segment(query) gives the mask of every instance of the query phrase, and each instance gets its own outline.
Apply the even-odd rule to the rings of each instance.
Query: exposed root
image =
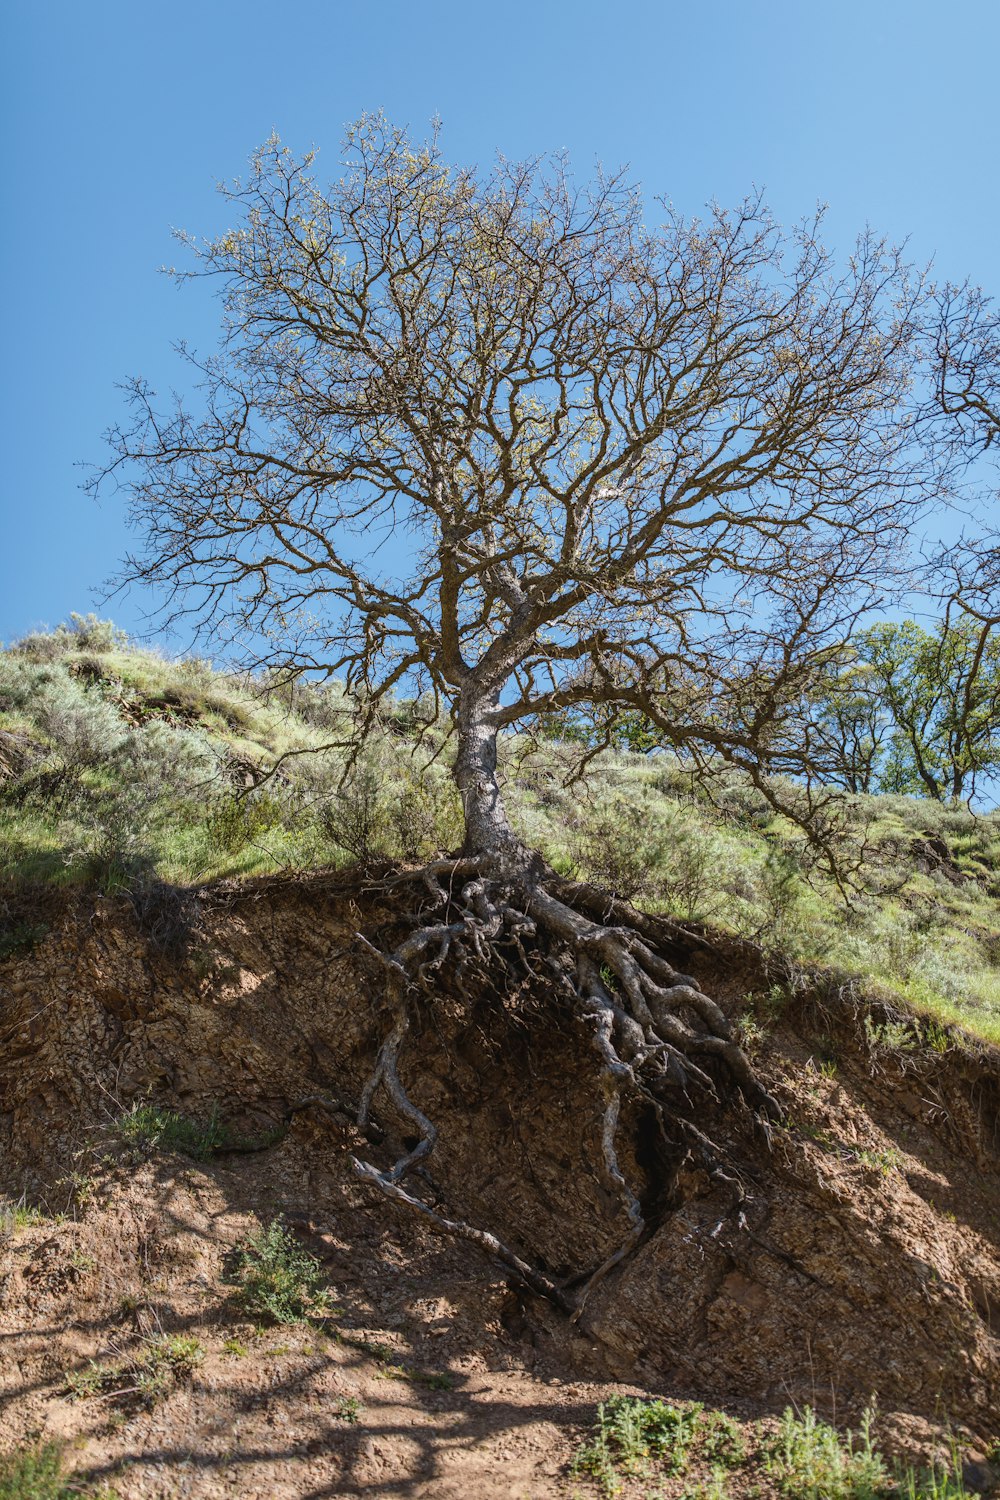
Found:
[[[742,1228],[744,1191],[738,1177],[724,1167],[721,1153],[690,1117],[693,1092],[720,1103],[719,1072],[763,1122],[780,1117],[780,1107],[759,1081],[719,1006],[689,976],[676,971],[658,950],[657,923],[588,886],[547,880],[537,862],[465,857],[394,876],[385,886],[423,889],[423,904],[411,914],[415,926],[389,953],[359,934],[359,941],[384,972],[393,1018],[358,1106],[357,1123],[368,1134],[375,1095],[383,1089],[399,1116],[411,1125],[417,1141],[386,1170],[352,1156],[354,1173],[397,1203],[423,1216],[439,1231],[474,1243],[512,1270],[523,1284],[579,1318],[592,1289],[631,1253],[647,1231],[642,1207],[619,1165],[616,1143],[623,1096],[651,1104],[667,1139],[668,1116],[685,1154],[694,1154],[730,1202],[716,1233],[732,1218]],[[437,1141],[437,1128],[409,1097],[397,1068],[417,995],[431,995],[446,963],[449,985],[470,999],[469,976],[475,974],[480,992],[512,965],[533,976],[543,960],[576,1017],[588,1027],[600,1064],[599,1085],[604,1098],[599,1173],[617,1195],[630,1228],[620,1246],[587,1275],[574,1299],[491,1232],[444,1215],[402,1184],[415,1169],[419,1176]],[[688,1103],[679,1113],[677,1097]]]

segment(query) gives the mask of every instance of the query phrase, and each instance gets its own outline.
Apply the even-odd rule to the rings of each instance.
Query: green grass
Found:
[[[48,1221],[49,1216],[38,1207],[27,1203],[23,1198],[20,1202],[0,1201],[0,1236],[10,1234],[43,1224]]]
[[[217,1109],[213,1109],[207,1120],[200,1122],[161,1106],[148,1102],[138,1102],[114,1124],[116,1132],[126,1142],[157,1150],[178,1152],[199,1161],[206,1161],[219,1152],[230,1150],[258,1149],[278,1139],[283,1132],[279,1130],[254,1140],[235,1132],[221,1120]]]
[[[297,757],[261,792],[239,797],[248,766],[268,767],[283,751],[318,747],[336,737],[346,702],[339,686],[280,688],[131,647],[104,622],[87,619],[0,655],[0,731],[18,735],[49,770],[73,764],[72,791],[62,802],[30,797],[31,770],[0,783],[0,960],[21,958],[42,935],[35,918],[19,908],[5,919],[3,903],[40,886],[87,886],[110,891],[157,879],[180,885],[342,864],[352,859],[360,812],[372,853],[411,861],[457,845],[458,807],[448,773],[448,726],[433,724],[419,749],[413,736],[413,705],[398,703],[382,736],[371,744],[352,789],[339,790],[343,761],[339,753]],[[853,799],[848,808],[851,827],[868,842],[862,865],[867,885],[847,908],[829,883],[807,873],[803,838],[734,773],[720,774],[708,795],[696,789],[671,757],[603,752],[575,787],[567,788],[564,746],[510,735],[499,748],[511,821],[557,870],[634,890],[638,904],[758,941],[795,966],[861,982],[925,1024],[922,1046],[947,1051],[955,1026],[1000,1045],[1000,813],[977,816],[921,799],[892,796]]]
[[[800,1413],[786,1409],[777,1432],[755,1423],[746,1430],[723,1412],[706,1410],[699,1404],[670,1405],[661,1400],[617,1395],[599,1406],[590,1437],[579,1447],[571,1466],[572,1477],[590,1481],[606,1498],[619,1495],[630,1481],[659,1487],[647,1493],[663,1494],[660,1484],[668,1478],[684,1481],[678,1500],[729,1500],[730,1493],[745,1495],[777,1494],[787,1500],[977,1500],[963,1485],[959,1450],[954,1445],[949,1463],[929,1470],[885,1460],[873,1441],[874,1409],[864,1412],[858,1433],[841,1433],[807,1407]],[[760,1488],[762,1474],[768,1480],[765,1489]]]

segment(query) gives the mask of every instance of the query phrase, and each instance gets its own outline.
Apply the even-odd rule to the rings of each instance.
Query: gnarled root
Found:
[[[436,1230],[474,1243],[512,1270],[523,1284],[579,1318],[591,1290],[640,1243],[647,1230],[642,1207],[619,1165],[616,1142],[623,1097],[641,1100],[652,1108],[666,1137],[668,1122],[684,1153],[695,1156],[730,1200],[732,1216],[742,1224],[743,1189],[703,1130],[669,1104],[679,1096],[690,1103],[692,1091],[718,1102],[720,1072],[763,1122],[780,1117],[780,1107],[760,1083],[718,1005],[658,952],[652,922],[590,887],[547,879],[538,862],[467,858],[437,861],[420,871],[406,872],[386,883],[424,892],[411,932],[388,953],[359,934],[359,942],[382,969],[394,1017],[360,1101],[357,1124],[368,1133],[373,1100],[382,1089],[417,1141],[386,1170],[352,1156],[354,1173],[394,1201],[423,1216]],[[408,1095],[397,1069],[416,996],[431,994],[446,963],[449,984],[467,995],[470,972],[489,983],[512,959],[528,974],[537,975],[541,966],[587,1029],[599,1060],[599,1087],[603,1096],[600,1175],[617,1196],[630,1226],[624,1241],[585,1277],[573,1297],[490,1232],[439,1212],[403,1182],[413,1173],[426,1178],[425,1164],[437,1141],[437,1128]]]

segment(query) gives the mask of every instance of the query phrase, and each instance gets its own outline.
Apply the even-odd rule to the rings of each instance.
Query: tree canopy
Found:
[[[802,758],[780,715],[823,649],[877,598],[933,477],[915,438],[920,284],[888,244],[867,233],[842,268],[820,242],[816,221],[783,234],[757,199],[689,222],[666,205],[651,229],[639,197],[620,175],[577,187],[563,162],[499,163],[486,175],[446,164],[435,141],[420,145],[376,117],[350,131],[345,175],[326,188],[275,139],[256,153],[248,179],[227,190],[237,223],[217,240],[193,245],[195,274],[219,278],[225,322],[219,353],[192,361],[201,402],[163,412],[141,381],[131,387],[137,425],[111,434],[143,545],[126,569],[260,662],[342,675],[370,709],[402,682],[428,686],[467,730],[473,719],[494,734],[541,713],[594,702],[644,711],[677,749],[796,771]]]

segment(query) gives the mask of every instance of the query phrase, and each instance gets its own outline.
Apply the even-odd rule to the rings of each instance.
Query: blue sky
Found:
[[[598,4],[590,0],[480,5],[446,0],[262,4],[255,0],[175,0],[169,7],[105,0],[12,0],[4,27],[0,103],[7,146],[4,228],[0,243],[5,300],[2,411],[4,465],[0,498],[0,641],[95,606],[94,590],[114,571],[127,542],[121,509],[111,494],[99,507],[79,492],[81,462],[101,460],[103,431],[123,410],[115,382],[140,373],[163,391],[183,375],[169,347],[178,337],[206,350],[215,342],[215,305],[202,288],[179,290],[156,269],[177,259],[171,227],[207,234],[221,227],[226,213],[213,184],[239,174],[250,152],[274,127],[293,148],[320,147],[320,163],[334,176],[343,124],[374,108],[418,130],[440,114],[445,154],[469,162],[567,147],[579,172],[627,163],[650,195],[666,195],[685,213],[763,185],[776,215],[787,221],[829,203],[828,237],[845,249],[865,222],[909,243],[915,259],[935,257],[940,276],[974,278],[999,294],[999,0],[840,0],[835,4],[770,0]],[[113,606],[118,622],[139,630],[146,601],[134,595]]]

